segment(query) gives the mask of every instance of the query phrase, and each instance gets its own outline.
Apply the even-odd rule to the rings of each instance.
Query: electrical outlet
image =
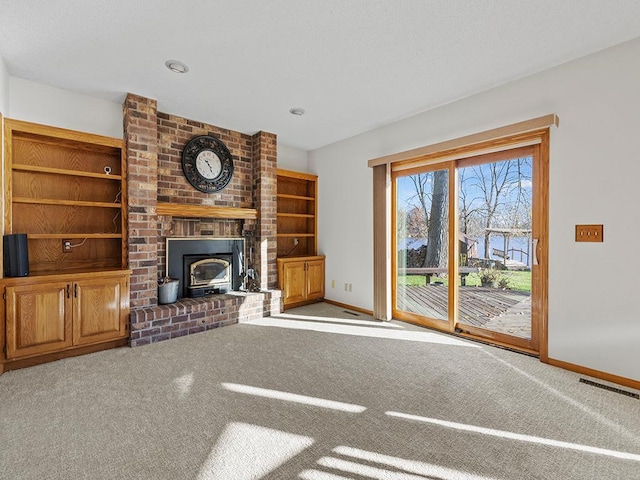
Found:
[[[293,241],[294,246],[297,246],[299,244],[299,240],[298,238],[294,238]]]
[[[62,252],[65,253],[69,253],[72,251],[71,240],[62,240]]]
[[[335,288],[335,280],[332,280],[331,283],[331,288]]]
[[[348,291],[348,283],[345,283],[344,286],[344,290],[347,291]]]
[[[351,292],[352,292],[352,285],[350,282],[349,285],[348,291]]]

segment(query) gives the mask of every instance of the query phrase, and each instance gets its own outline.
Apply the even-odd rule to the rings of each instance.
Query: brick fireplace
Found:
[[[250,319],[281,312],[281,293],[277,290],[276,249],[276,192],[277,144],[275,135],[264,132],[248,135],[158,111],[155,100],[129,93],[124,104],[124,126],[127,161],[128,249],[129,268],[133,271],[131,278],[131,346],[156,342]],[[261,291],[254,293],[235,293],[215,295],[200,299],[185,298],[171,305],[158,305],[157,280],[164,275],[166,266],[166,241],[167,237],[185,237],[245,238],[246,252],[251,252],[252,267],[258,271]],[[181,153],[184,146],[194,135],[213,135],[224,142],[234,158],[234,176],[227,188],[220,193],[206,194],[193,188],[184,177],[181,166]],[[180,211],[179,206],[227,207],[231,210],[255,209],[258,218],[222,218],[218,215],[198,217],[158,214],[158,205],[172,207],[173,211]],[[224,217],[234,216],[225,211]]]

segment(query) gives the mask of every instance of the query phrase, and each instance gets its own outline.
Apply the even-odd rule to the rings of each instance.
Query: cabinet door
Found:
[[[324,259],[320,260],[307,261],[307,299],[316,299],[324,297],[324,289],[325,283],[324,276]]]
[[[120,277],[108,277],[79,280],[74,283],[73,308],[74,315],[73,332],[74,345],[82,345],[95,343],[127,337],[126,324],[128,312],[128,284],[126,276]]]
[[[282,269],[283,277],[282,286],[284,303],[287,304],[303,301],[306,299],[306,279],[305,262],[302,261],[298,262],[287,262],[283,264]]]
[[[71,283],[65,282],[52,282],[46,283],[14,286],[6,288],[6,318],[7,358],[11,359],[48,353],[67,348],[72,346],[72,324],[71,309],[67,308],[70,298]]]

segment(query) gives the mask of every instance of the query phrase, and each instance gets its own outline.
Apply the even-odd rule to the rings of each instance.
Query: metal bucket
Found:
[[[179,285],[179,280],[170,280],[158,285],[158,304],[168,304],[173,303],[177,301]]]

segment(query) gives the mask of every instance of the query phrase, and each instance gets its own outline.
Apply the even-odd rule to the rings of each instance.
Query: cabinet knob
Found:
[[[70,284],[67,284],[66,289],[67,298],[70,298]]]

